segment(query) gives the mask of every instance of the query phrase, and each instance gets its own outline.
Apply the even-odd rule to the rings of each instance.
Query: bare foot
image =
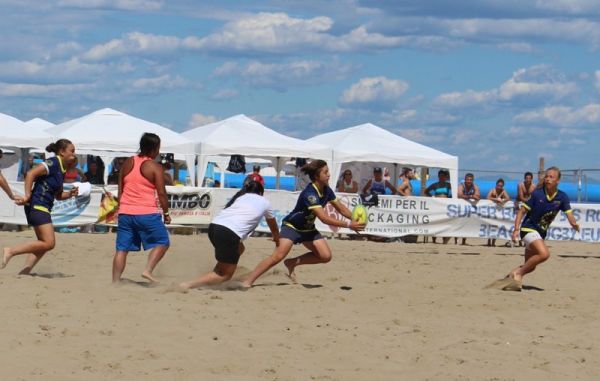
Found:
[[[295,269],[297,260],[295,258],[291,259],[288,259],[284,260],[284,264],[288,270],[288,274],[285,275],[294,283],[297,283],[297,279],[294,271]]]
[[[146,271],[144,271],[141,276],[146,279],[152,283],[159,283],[159,281],[153,277],[153,276],[150,272]]]
[[[10,253],[10,249],[8,248],[4,248],[3,251],[3,257],[2,262],[0,265],[0,269],[4,269],[8,263],[12,256]]]
[[[519,274],[517,270],[513,270],[509,275],[509,277],[520,283],[522,282],[522,275]]]

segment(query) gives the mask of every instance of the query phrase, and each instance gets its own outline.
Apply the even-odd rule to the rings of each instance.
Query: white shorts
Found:
[[[537,232],[529,232],[524,236],[523,236],[522,240],[525,244],[526,247],[530,245],[532,242],[543,239],[540,234],[536,231]]]

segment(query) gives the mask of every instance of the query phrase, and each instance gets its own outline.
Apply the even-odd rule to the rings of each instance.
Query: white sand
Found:
[[[110,283],[115,234],[57,234],[57,246],[35,269],[39,276],[16,276],[25,257],[15,257],[0,274],[1,301],[0,370],[3,380],[105,380],[109,379],[192,380],[513,380],[596,380],[600,372],[600,324],[598,302],[600,291],[600,256],[597,245],[550,242],[552,258],[525,279],[523,292],[505,292],[482,288],[522,262],[522,248],[483,247],[484,240],[468,239],[473,246],[385,243],[339,240],[329,241],[335,258],[329,264],[298,267],[299,285],[289,284],[282,265],[256,282],[257,286],[248,291],[197,290],[184,294],[163,292],[170,283],[188,280],[214,266],[214,257],[207,236],[172,236],[172,247],[155,272],[163,284],[149,289],[140,275],[147,255],[131,252],[124,277],[131,281],[114,288]],[[271,252],[273,243],[264,238],[250,238],[240,264],[245,271]],[[18,233],[0,232],[0,245],[12,245],[32,238],[32,231]],[[304,253],[297,246],[291,255]]]

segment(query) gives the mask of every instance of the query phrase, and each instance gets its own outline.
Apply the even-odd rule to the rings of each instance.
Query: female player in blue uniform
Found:
[[[557,167],[550,167],[546,172],[543,187],[536,189],[528,200],[520,208],[515,219],[514,230],[512,234],[513,241],[523,240],[525,244],[525,263],[511,271],[509,277],[515,280],[519,290],[522,283],[522,278],[527,274],[535,270],[536,266],[547,260],[550,254],[544,240],[550,225],[559,211],[564,212],[572,228],[579,231],[579,227],[572,213],[569,198],[565,193],[557,188],[562,174]]]
[[[300,194],[295,208],[283,220],[281,228],[279,243],[272,255],[260,262],[254,270],[243,283],[244,287],[251,287],[255,280],[286,257],[291,250],[294,244],[302,243],[309,251],[298,257],[285,260],[284,263],[287,268],[289,277],[293,280],[296,266],[308,264],[326,263],[331,260],[332,254],[327,242],[320,234],[315,226],[315,219],[318,218],[324,223],[331,226],[346,227],[356,231],[363,230],[365,225],[352,220],[352,215],[350,210],[336,199],[334,192],[328,185],[330,174],[326,162],[322,160],[315,160],[302,167],[302,171],[310,177],[311,181]],[[327,203],[331,203],[334,208],[342,215],[349,219],[349,221],[341,221],[327,215],[324,209]]]
[[[46,146],[46,151],[55,153],[55,156],[36,166],[27,173],[24,183],[24,196],[22,200],[18,200],[17,204],[25,206],[25,212],[28,224],[33,227],[38,241],[21,244],[14,247],[4,248],[2,261],[0,268],[4,268],[13,256],[30,253],[27,258],[25,266],[18,274],[25,275],[30,274],[31,270],[44,255],[48,251],[53,249],[55,245],[55,236],[51,216],[51,212],[55,199],[63,200],[77,195],[78,190],[76,186],[67,192],[63,191],[63,183],[67,165],[75,160],[75,148],[71,141],[63,138]]]

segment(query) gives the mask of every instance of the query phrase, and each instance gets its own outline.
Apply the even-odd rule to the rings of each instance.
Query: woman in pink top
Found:
[[[119,179],[119,208],[118,227],[116,243],[116,251],[113,261],[113,283],[119,282],[126,265],[126,258],[129,251],[140,251],[141,245],[146,250],[151,249],[146,267],[141,276],[152,282],[157,282],[151,273],[162,258],[170,245],[169,236],[165,226],[171,222],[168,209],[168,201],[165,186],[162,166],[154,161],[160,150],[160,138],[155,134],[145,132],[140,141],[140,153],[127,159],[121,169]]]

